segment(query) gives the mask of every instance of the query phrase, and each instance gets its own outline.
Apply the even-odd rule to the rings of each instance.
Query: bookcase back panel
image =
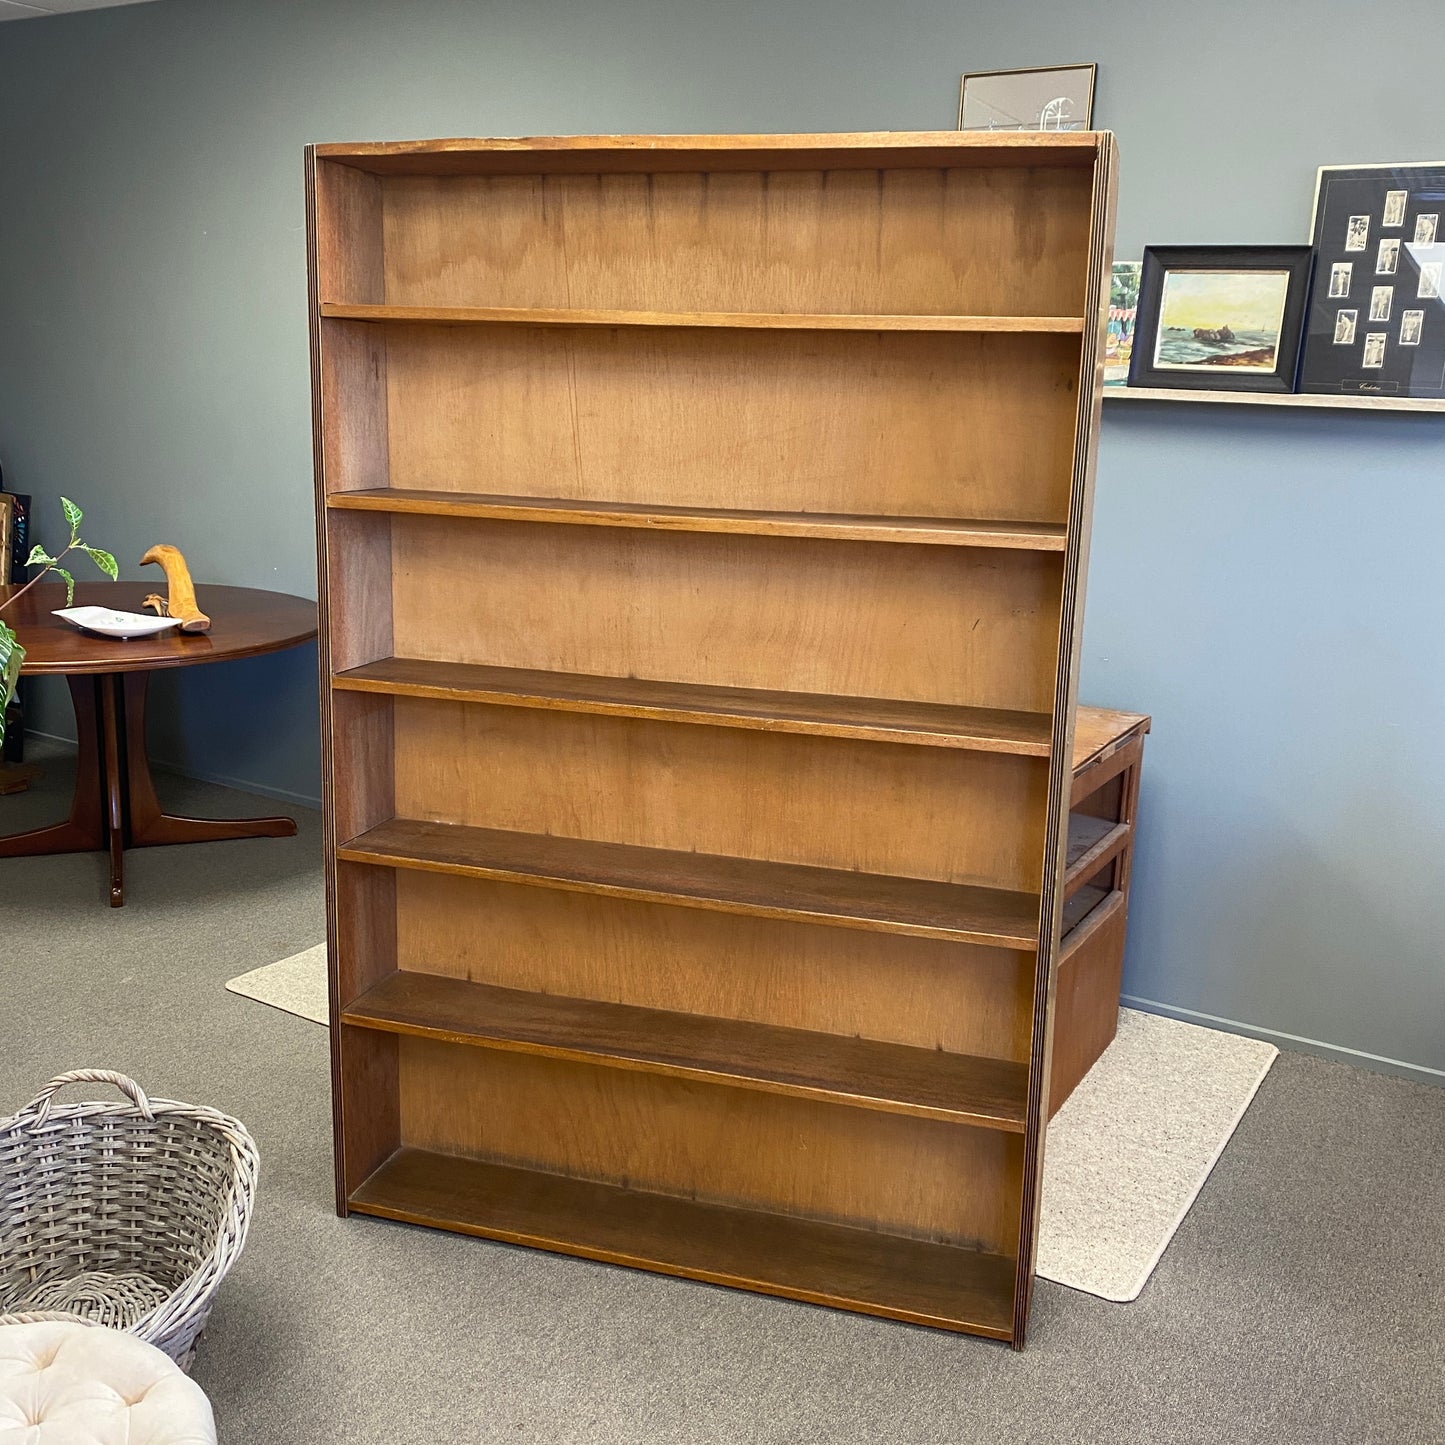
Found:
[[[337,1174],[347,1191],[354,1190],[400,1146],[401,1135],[397,1038],[367,1030],[342,1027],[336,1029],[333,1046],[339,1061],[337,1103],[344,1128]]]
[[[1020,1135],[505,1052],[458,1048],[413,1037],[399,1040],[400,1119],[403,1144],[710,1202],[740,1205],[1013,1253],[1016,1247],[1019,1207]]]
[[[1060,315],[1082,315],[1088,253],[1091,173],[1079,168],[960,168],[762,172],[393,177],[383,180],[385,299],[390,304],[704,311]]]
[[[1033,955],[1006,950],[607,898],[587,894],[399,870],[396,879],[396,963],[402,969],[527,990],[714,1017],[737,1019],[1017,1061],[1026,1060],[1032,1003]]]
[[[1035,892],[1041,887],[1047,775],[1044,759],[606,717],[400,698],[396,700],[396,811],[405,817],[727,856],[758,858]]]
[[[697,330],[654,328],[396,325],[385,328],[389,406],[390,486],[762,510],[798,510],[1065,522],[1075,434],[1080,346],[1077,336]],[[332,487],[360,484],[335,474]]]
[[[399,516],[393,519],[393,636],[397,656],[790,691],[944,702],[1051,713],[1064,561],[1055,553],[683,533]]]

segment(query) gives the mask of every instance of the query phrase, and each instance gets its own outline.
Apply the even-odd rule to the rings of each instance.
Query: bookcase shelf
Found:
[[[1112,137],[934,132],[812,136],[580,137],[317,146],[307,152],[308,261],[322,652],[328,938],[337,1208],[1024,1344],[1031,1297],[1061,930],[1072,927],[1071,996],[1118,941],[1126,843],[1101,794],[1069,821],[1081,574],[1087,554],[1114,190]]]
[[[331,686],[342,691],[563,711],[985,751],[1044,758],[1049,756],[1051,725],[1049,715],[876,698],[827,696],[762,690],[390,657],[334,675]]]
[[[337,847],[337,857],[349,862],[416,869],[684,906],[1017,949],[1036,946],[1039,899],[1026,893],[911,878],[889,877],[775,861],[726,857],[396,817]]]
[[[665,506],[541,497],[387,488],[339,492],[328,499],[328,507],[342,510],[524,522],[843,540],[1064,552],[1066,544],[1065,528],[1058,524],[915,517],[895,517],[810,513],[765,512],[734,509]]]
[[[350,1196],[349,1207],[359,1212],[411,1223],[431,1224],[492,1239],[926,1325],[1010,1339],[1015,1261],[994,1254],[805,1219],[718,1205],[404,1147],[385,1160]]]
[[[1082,334],[1085,325],[1079,316],[897,315],[834,313],[799,313],[655,312],[618,309],[443,307],[323,303],[320,309],[323,319],[460,326],[467,325],[512,325],[580,327],[629,327],[870,331]]]
[[[1098,818],[1085,814],[1072,814],[1069,821],[1065,892],[1068,897],[1128,845],[1132,829],[1131,823]]]
[[[824,1100],[854,1106],[1018,1132],[1024,1128],[1028,1076],[1022,1064],[883,1042],[590,1000],[543,995],[416,972],[400,972],[383,979],[341,1014],[345,1024],[478,1046],[514,1050]]]

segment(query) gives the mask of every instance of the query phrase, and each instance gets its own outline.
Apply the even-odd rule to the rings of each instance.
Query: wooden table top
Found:
[[[1073,756],[1073,766],[1076,771],[1113,744],[1136,732],[1148,733],[1152,719],[1147,715],[1089,707],[1082,704],[1077,708]]]
[[[209,633],[188,635],[175,630],[147,638],[115,640],[82,631],[51,613],[66,606],[63,582],[36,584],[17,604],[0,615],[15,630],[26,653],[23,675],[113,673],[188,666],[253,656],[292,647],[317,636],[316,603],[297,596],[249,588],[198,584],[198,604],[213,622]],[[165,578],[144,582],[93,582],[77,584],[73,606],[99,606],[140,613],[145,595],[165,592]],[[0,590],[7,595],[19,590],[13,585]]]

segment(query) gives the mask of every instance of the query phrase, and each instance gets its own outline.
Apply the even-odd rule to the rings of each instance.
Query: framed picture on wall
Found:
[[[1104,386],[1121,387],[1128,383],[1137,313],[1142,267],[1141,262],[1115,262],[1112,267],[1111,289],[1106,336],[1104,367]]]
[[[1310,246],[1145,247],[1129,382],[1130,386],[1289,393],[1294,390],[1313,254]]]
[[[959,128],[964,130],[1063,131],[1089,130],[1092,126],[1096,63],[963,74],[960,92]]]
[[[1445,299],[1441,296],[1445,257],[1445,162],[1322,167],[1318,173],[1312,229],[1315,263],[1300,375],[1301,392],[1416,397],[1445,397]]]

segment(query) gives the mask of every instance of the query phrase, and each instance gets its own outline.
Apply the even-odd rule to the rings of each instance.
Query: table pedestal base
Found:
[[[83,851],[108,851],[110,858],[110,903],[114,908],[124,904],[124,850],[128,848],[256,837],[294,836],[296,822],[285,816],[241,819],[197,819],[166,814],[157,799],[145,748],[145,711],[149,672],[68,676],[76,716],[78,745],[76,781],[69,817],[63,822],[27,832],[0,837],[0,858]]]

